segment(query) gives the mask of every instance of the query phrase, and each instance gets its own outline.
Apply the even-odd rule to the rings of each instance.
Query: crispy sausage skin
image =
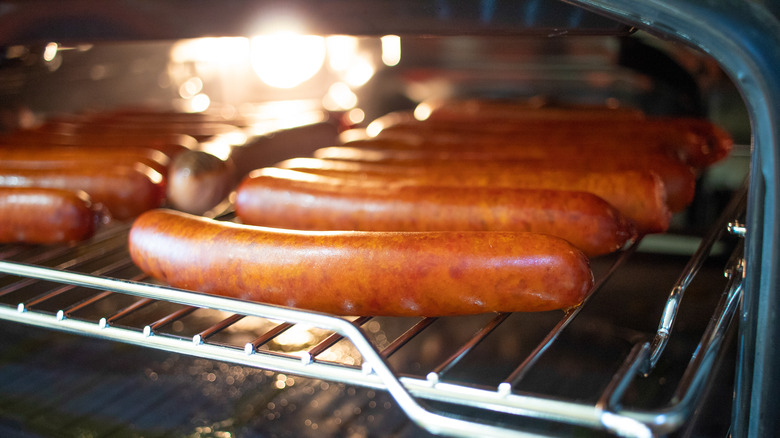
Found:
[[[83,192],[77,193],[65,190],[34,188],[12,188],[0,187],[0,242],[7,243],[52,244],[77,242],[92,236],[100,219],[100,213],[93,209],[89,197]]]
[[[519,231],[549,234],[566,239],[589,256],[598,256],[616,251],[637,235],[634,225],[604,200],[590,193],[570,191],[476,187],[394,186],[390,183],[366,184],[360,181],[323,177],[279,169],[267,168],[254,171],[238,186],[236,198],[236,213],[243,223],[262,226],[308,230],[409,231]]]
[[[635,223],[638,232],[642,234],[665,232],[669,226],[671,214],[666,202],[666,190],[659,176],[651,172],[630,171],[612,172],[592,172],[561,169],[557,170],[535,169],[528,169],[521,172],[488,173],[482,172],[430,172],[411,177],[406,177],[384,173],[353,172],[333,170],[322,170],[306,169],[305,172],[335,179],[382,186],[393,184],[397,186],[418,186],[459,188],[530,189],[574,191],[591,193],[603,199],[616,208],[621,214]]]
[[[111,217],[121,220],[132,218],[144,211],[161,206],[165,199],[165,188],[162,175],[150,168],[139,163],[130,166],[124,165],[105,166],[84,164],[78,167],[47,169],[17,169],[0,167],[0,187],[31,187],[63,189],[74,192],[83,191],[87,193],[95,204],[102,204],[109,212]]]
[[[692,168],[664,155],[648,155],[639,160],[634,157],[611,156],[607,157],[588,156],[578,160],[562,158],[552,160],[532,159],[509,161],[475,160],[404,160],[372,161],[307,158],[294,158],[278,163],[276,167],[306,171],[332,171],[377,173],[393,175],[399,178],[417,177],[424,174],[432,175],[473,174],[512,174],[540,170],[559,170],[593,172],[634,171],[651,171],[658,174],[664,185],[668,207],[673,212],[682,211],[693,199],[695,192],[695,174]]]
[[[272,229],[222,222],[164,209],[145,212],[134,223],[129,235],[129,249],[132,259],[142,271],[173,287],[341,315],[438,316],[501,311],[541,311],[578,306],[594,283],[588,259],[565,240],[540,234],[501,232],[312,232]]]

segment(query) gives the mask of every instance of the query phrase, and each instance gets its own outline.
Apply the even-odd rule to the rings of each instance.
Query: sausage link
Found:
[[[656,118],[641,120],[608,119],[572,120],[537,119],[531,118],[510,121],[446,122],[431,120],[408,122],[383,127],[373,140],[395,140],[394,148],[441,149],[455,149],[462,148],[501,152],[505,148],[517,149],[516,154],[532,155],[575,152],[599,155],[618,153],[644,154],[650,152],[668,154],[694,167],[701,168],[711,165],[725,158],[732,150],[733,140],[727,132],[718,126],[704,119],[690,118]]]
[[[665,188],[659,176],[651,172],[629,171],[603,172],[592,172],[576,170],[564,170],[528,169],[521,172],[456,172],[450,171],[422,173],[413,177],[404,177],[392,174],[311,169],[303,169],[304,172],[345,180],[361,181],[377,185],[453,187],[463,189],[469,187],[518,189],[533,189],[575,191],[591,193],[605,200],[617,209],[621,214],[635,223],[638,232],[644,234],[665,232],[668,228],[671,218],[671,212],[667,205]]]
[[[646,117],[643,111],[636,108],[621,106],[615,107],[593,104],[552,104],[541,99],[530,99],[525,101],[514,99],[496,99],[475,98],[471,99],[451,99],[423,102],[429,114],[428,120],[465,122],[464,121],[478,122],[497,119],[505,121],[524,120],[528,119],[591,120],[605,119],[610,120],[639,120]]]
[[[125,148],[113,148],[97,146],[55,146],[37,145],[32,147],[9,146],[0,146],[0,165],[7,168],[34,169],[47,169],[101,165],[111,166],[118,164],[132,165],[134,163],[140,163],[150,167],[162,175],[166,175],[171,161],[170,157],[160,151],[148,148],[129,147]]]
[[[432,176],[444,174],[514,174],[536,170],[559,170],[593,172],[632,171],[650,171],[658,174],[664,185],[668,207],[673,212],[682,211],[692,200],[695,194],[695,174],[692,168],[666,156],[657,154],[645,156],[640,161],[633,157],[610,156],[606,157],[588,156],[578,160],[559,158],[554,160],[534,159],[507,161],[477,160],[404,160],[370,161],[308,158],[294,158],[278,163],[276,167],[298,170],[331,170],[355,172],[377,173],[395,175],[399,178],[408,177],[416,177],[423,174],[428,174]]]
[[[55,189],[29,188],[14,188],[0,187],[0,242],[7,243],[52,244],[77,242],[88,238],[93,235],[100,217],[99,211],[93,209],[87,193]]]
[[[129,235],[129,249],[132,259],[144,272],[174,287],[265,303],[306,309],[340,315],[437,316],[490,312],[541,311],[578,306],[594,283],[588,259],[566,241],[550,236],[531,233],[492,232],[309,232],[272,229],[216,221],[179,212],[159,209],[144,213],[134,223]]]
[[[523,231],[554,235],[569,241],[589,256],[603,255],[618,250],[637,234],[634,226],[606,201],[590,193],[570,191],[476,187],[396,186],[389,184],[367,184],[361,181],[314,176],[299,172],[268,168],[255,171],[242,182],[237,191],[235,206],[237,214],[243,223],[271,227],[310,230],[415,231]]]
[[[56,188],[74,192],[83,191],[88,194],[94,203],[103,205],[109,212],[112,217],[121,220],[132,218],[144,211],[161,206],[165,199],[165,188],[162,175],[147,166],[137,163],[131,166],[125,165],[102,166],[85,164],[79,167],[72,167],[52,169],[26,169],[0,168],[0,187],[23,187]]]

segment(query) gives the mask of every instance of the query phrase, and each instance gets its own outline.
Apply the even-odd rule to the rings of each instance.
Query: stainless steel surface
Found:
[[[780,82],[776,73],[780,67],[780,21],[776,15],[777,9],[762,2],[736,1],[713,2],[693,0],[680,1],[578,0],[573,3],[584,5],[649,31],[659,33],[697,48],[713,57],[731,78],[743,98],[749,114],[752,134],[752,156],[748,215],[747,219],[745,293],[741,314],[740,358],[735,404],[733,436],[766,436],[774,433],[780,425],[775,413],[780,409],[780,398],[777,394],[780,378],[776,370],[780,364],[780,324],[774,316],[780,304],[777,286],[780,279],[780,255],[777,244],[780,233],[780,205],[777,201],[780,170]]]

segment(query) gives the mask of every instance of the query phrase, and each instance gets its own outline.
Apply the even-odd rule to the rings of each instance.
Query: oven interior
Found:
[[[727,129],[737,144],[729,158],[698,176],[696,198],[663,235],[650,235],[616,253],[592,259],[597,285],[583,306],[566,311],[431,318],[342,318],[170,289],[143,275],[126,254],[129,223],[112,223],[88,241],[75,245],[40,246],[9,244],[0,247],[0,316],[5,336],[0,337],[0,428],[4,436],[412,436],[619,435],[724,436],[733,428],[739,345],[739,312],[745,274],[744,241],[753,134],[743,92],[711,55],[643,28],[560,2],[484,2],[471,6],[445,2],[325,2],[294,9],[273,4],[188,8],[174,2],[144,6],[124,16],[119,9],[74,1],[73,10],[41,9],[10,2],[0,21],[7,24],[0,61],[0,89],[3,133],[31,128],[52,118],[136,108],[210,114],[232,125],[229,135],[200,138],[198,143],[215,151],[234,149],[240,174],[337,143],[346,128],[364,128],[376,117],[433,99],[481,97],[637,107],[652,115],[705,117]],[[320,35],[311,40],[277,33],[249,38],[270,24],[301,26],[296,31]],[[230,202],[207,213],[224,221],[233,219]]]

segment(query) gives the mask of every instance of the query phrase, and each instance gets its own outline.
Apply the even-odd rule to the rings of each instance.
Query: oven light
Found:
[[[326,43],[328,59],[328,65],[330,69],[336,72],[341,72],[346,71],[352,62],[352,60],[357,52],[358,46],[358,40],[356,37],[343,35],[334,35],[326,37]]]
[[[277,88],[292,88],[313,77],[321,68],[324,62],[326,53],[324,37],[312,35],[301,35],[289,33],[278,33],[280,34],[266,35],[253,37],[250,41],[250,60],[252,67],[260,79],[268,85]]]
[[[57,54],[59,46],[57,43],[51,42],[46,45],[44,50],[43,57],[44,61],[49,62],[53,61]]]
[[[170,59],[173,64],[183,64],[191,62],[197,62],[217,64],[228,66],[241,63],[246,58],[249,44],[247,38],[241,37],[208,37],[204,38],[188,39],[176,42],[172,48],[170,54]]]
[[[382,60],[384,64],[391,67],[396,65],[400,62],[401,56],[401,40],[399,36],[393,35],[386,35],[381,38],[382,52]]]

